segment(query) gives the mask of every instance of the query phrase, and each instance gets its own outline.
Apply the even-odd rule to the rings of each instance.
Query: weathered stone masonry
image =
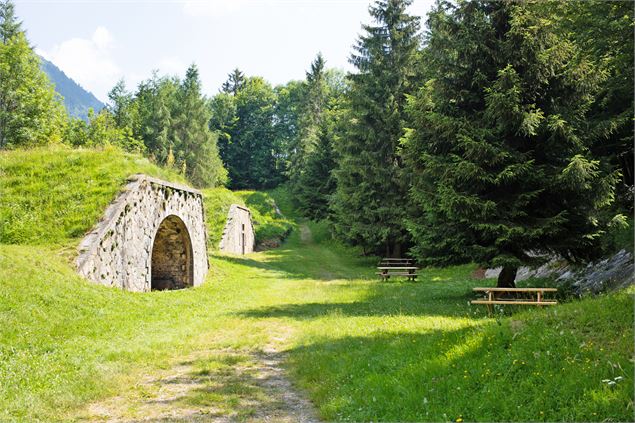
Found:
[[[154,289],[177,289],[201,284],[204,280],[208,269],[206,234],[202,193],[191,188],[142,175],[133,175],[124,190],[107,209],[101,221],[84,239],[80,245],[77,263],[79,273],[91,281],[132,291],[144,292]]]
[[[230,206],[226,223],[220,243],[219,248],[222,251],[237,254],[247,254],[254,251],[255,243],[255,233],[249,209],[234,204]]]

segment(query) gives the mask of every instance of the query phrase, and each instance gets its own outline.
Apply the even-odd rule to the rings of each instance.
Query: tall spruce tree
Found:
[[[321,122],[316,144],[312,152],[307,156],[304,170],[300,177],[296,194],[297,195],[298,209],[301,214],[312,220],[317,221],[326,219],[329,215],[329,201],[336,188],[336,184],[334,176],[332,172],[335,167],[335,157],[332,145],[332,135],[326,122]]]
[[[134,126],[136,138],[142,139],[149,155],[160,164],[166,164],[170,150],[174,148],[171,128],[175,112],[178,106],[176,103],[178,98],[179,82],[176,78],[161,77],[154,71],[151,78],[139,84],[134,100],[138,121]]]
[[[0,42],[5,44],[20,33],[23,32],[21,28],[21,22],[18,21],[15,12],[15,8],[12,0],[2,0],[0,3]]]
[[[607,75],[587,115],[588,128],[594,141],[591,150],[594,156],[606,158],[618,169],[622,171],[622,182],[618,186],[619,198],[619,208],[633,211],[634,159],[634,143],[633,118],[635,114],[635,105],[633,99],[635,77],[634,73],[635,53],[633,30],[635,23],[635,3],[630,1],[612,1],[591,0],[583,2],[546,2],[542,4],[544,13],[561,17],[558,21],[558,28],[563,34],[572,38],[579,46],[595,63],[599,72]]]
[[[15,16],[13,2],[4,0],[0,5],[0,148],[19,146],[30,146],[61,141],[61,136],[66,120],[66,114],[60,98],[55,92],[54,88],[40,67],[40,60],[28,43],[26,36]]]
[[[348,242],[362,246],[366,250],[397,256],[402,255],[402,246],[407,239],[404,224],[407,195],[407,188],[402,170],[403,164],[399,147],[404,128],[406,96],[415,89],[417,51],[420,44],[419,32],[419,18],[408,14],[407,7],[411,4],[411,0],[378,0],[368,10],[376,24],[363,26],[364,34],[359,38],[350,61],[358,70],[351,76],[350,106],[351,110],[350,131],[338,144],[339,161],[336,173],[337,190],[333,198],[334,226],[336,235]]]
[[[241,89],[245,86],[246,79],[242,71],[236,68],[228,75],[227,81],[223,83],[221,91],[236,96]]]
[[[197,186],[204,187],[223,185],[227,178],[227,173],[220,159],[216,142],[216,135],[209,129],[210,111],[206,98],[201,94],[201,84],[197,67],[193,64],[188,69],[185,76],[178,89],[176,106],[178,105],[172,114],[173,120],[172,126],[173,152],[176,164],[185,165],[186,174],[191,182]]]
[[[315,148],[328,99],[328,89],[325,79],[325,60],[320,52],[311,64],[310,70],[306,72],[306,79],[303,85],[303,95],[300,100],[299,132],[297,142],[290,153],[289,183],[296,200],[299,199],[299,192],[303,189],[302,185],[303,175],[306,169],[307,157]]]
[[[413,251],[422,263],[441,264],[473,261],[485,266],[503,267],[497,283],[502,287],[513,286],[517,269],[520,265],[541,263],[552,253],[571,260],[587,259],[598,252],[597,242],[605,224],[599,211],[613,200],[616,173],[590,154],[587,133],[583,131],[585,115],[601,80],[594,67],[571,41],[553,31],[554,21],[535,13],[538,3],[470,1],[453,5],[442,1],[430,15],[426,57],[432,78],[410,103],[415,128],[409,132],[406,143],[407,158],[413,175],[412,197],[421,212],[410,220],[409,229],[416,244]]]

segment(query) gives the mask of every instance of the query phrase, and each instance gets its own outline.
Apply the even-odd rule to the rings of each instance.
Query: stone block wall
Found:
[[[208,269],[205,223],[202,194],[198,191],[183,185],[168,182],[142,175],[133,175],[123,191],[107,209],[102,219],[80,244],[77,265],[80,274],[93,282],[137,292],[150,291],[153,287],[153,249],[157,251],[155,258],[155,278],[163,280],[165,287],[156,286],[155,289],[177,288],[200,285],[204,280]],[[181,270],[169,270],[170,262]],[[158,250],[155,241],[161,233],[158,239]]]
[[[255,243],[255,232],[253,226],[249,209],[235,204],[230,206],[225,227],[219,247],[220,251],[236,254],[246,254],[254,251]]]

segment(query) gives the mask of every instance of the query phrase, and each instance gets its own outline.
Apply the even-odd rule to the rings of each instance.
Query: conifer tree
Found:
[[[142,139],[150,157],[162,164],[166,162],[170,148],[174,148],[171,128],[175,112],[178,106],[176,103],[178,98],[179,81],[175,78],[161,77],[154,71],[151,78],[139,84],[135,97],[135,107],[138,118],[138,123],[134,125],[136,138]]]
[[[321,53],[318,53],[306,75],[306,79],[303,85],[303,94],[299,108],[299,126],[297,142],[290,153],[289,183],[297,201],[300,197],[298,192],[303,189],[301,180],[307,180],[302,176],[306,169],[308,155],[313,151],[318,140],[318,133],[324,118],[323,116],[328,100],[328,89],[325,79],[325,61]]]
[[[0,0],[0,41],[4,44],[22,32],[21,26],[21,22],[18,21],[15,15],[14,5],[12,0]]]
[[[573,38],[583,52],[589,55],[596,65],[599,73],[607,75],[587,115],[588,128],[594,141],[591,150],[594,156],[606,158],[622,173],[622,182],[617,185],[621,210],[633,211],[634,161],[634,143],[633,118],[635,114],[635,105],[633,100],[635,77],[635,44],[633,36],[633,28],[635,24],[635,3],[630,1],[612,1],[591,0],[583,2],[546,2],[542,5],[544,14],[565,17],[558,20],[558,28],[563,35]]]
[[[234,95],[224,92],[220,92],[211,99],[209,104],[211,115],[209,123],[210,130],[216,134],[217,138],[217,144],[220,156],[229,174],[233,173],[229,170],[231,163],[230,159],[232,146],[231,144],[238,122],[236,106],[236,99]]]
[[[388,255],[400,256],[406,237],[404,222],[407,199],[407,189],[402,169],[402,160],[399,146],[404,127],[406,96],[413,91],[417,75],[416,57],[419,44],[419,19],[408,14],[406,9],[411,4],[411,0],[378,0],[368,9],[375,25],[363,25],[364,33],[359,39],[350,60],[358,72],[351,75],[349,132],[338,144],[337,190],[333,198],[334,226],[336,235],[351,243],[361,245],[366,250]]]
[[[230,94],[236,96],[238,93],[244,86],[246,82],[246,79],[243,73],[236,67],[228,76],[228,80],[222,84],[222,92]]]
[[[329,130],[327,123],[323,122],[320,126],[316,145],[314,149],[307,157],[304,172],[301,174],[296,194],[300,213],[312,220],[317,221],[326,219],[329,215],[329,200],[336,187],[335,179],[332,172],[335,167],[335,158],[331,139],[332,135]]]
[[[40,60],[28,43],[25,34],[15,16],[12,1],[2,1],[0,5],[0,148],[19,146],[29,146],[61,141],[61,135],[66,120],[65,111],[60,98],[55,92],[52,85],[40,67]]]
[[[201,85],[197,67],[191,64],[186,73],[185,78],[179,86],[177,107],[173,114],[173,131],[172,136],[174,149],[173,153],[177,162],[186,168],[186,174],[191,182],[198,186],[220,186],[226,182],[227,173],[223,166],[219,156],[216,141],[216,137],[209,128],[210,112],[207,102],[201,91]]]
[[[136,107],[137,105],[134,100],[134,95],[126,89],[125,81],[121,78],[108,94],[108,96],[110,103],[107,107],[112,114],[117,124],[121,128],[128,128],[131,132],[138,120]]]
[[[570,40],[553,31],[553,21],[537,15],[534,3],[472,1],[458,4],[440,3],[430,16],[427,49],[428,68],[433,77],[410,103],[414,126],[406,141],[408,162],[413,175],[412,197],[421,212],[410,220],[409,228],[416,245],[413,251],[421,262],[438,265],[472,261],[484,266],[502,267],[497,286],[512,287],[519,265],[541,263],[552,253],[573,261],[587,259],[600,250],[596,246],[604,224],[599,210],[612,202],[616,174],[590,154],[587,133],[581,129],[600,80],[593,66]]]

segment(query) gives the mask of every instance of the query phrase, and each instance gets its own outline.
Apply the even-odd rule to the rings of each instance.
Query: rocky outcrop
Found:
[[[204,281],[208,268],[205,224],[202,194],[198,191],[183,185],[173,183],[142,175],[133,175],[123,191],[107,209],[102,219],[80,244],[77,262],[78,272],[86,278],[96,283],[128,290],[141,292],[156,289],[172,289],[199,285]]]
[[[633,255],[626,250],[622,250],[612,256],[603,260],[591,263],[584,267],[579,267],[572,265],[561,259],[554,259],[537,268],[522,267],[518,270],[516,281],[520,281],[530,278],[540,278],[547,277],[556,279],[557,283],[570,286],[576,294],[581,295],[586,292],[597,293],[609,290],[622,288],[635,283],[635,269]],[[494,269],[486,269],[485,278],[497,278],[501,268]]]

